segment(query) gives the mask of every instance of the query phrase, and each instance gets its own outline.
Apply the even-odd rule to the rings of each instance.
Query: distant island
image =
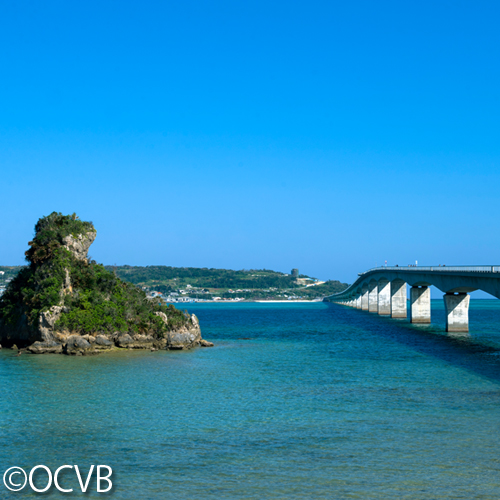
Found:
[[[324,282],[310,276],[299,274],[298,269],[292,269],[289,274],[266,269],[236,270],[205,268],[158,266],[109,266],[105,268],[123,280],[138,286],[150,296],[169,303],[217,301],[274,301],[319,300],[326,296],[343,291],[349,285],[333,280]],[[0,267],[0,292],[19,271],[21,267]]]
[[[324,282],[309,276],[299,274],[297,269],[293,269],[289,274],[265,269],[237,270],[206,268],[155,266],[140,267],[136,266],[105,266],[115,272],[121,278],[143,288],[149,295],[162,297],[166,302],[215,301],[253,301],[280,300],[284,301],[295,300],[319,300],[326,296],[343,290],[349,285],[336,281],[328,281]]]
[[[30,353],[61,353],[75,355],[93,354],[113,348],[148,349],[187,349],[198,345],[209,346],[214,345],[202,339],[198,319],[158,300],[151,300],[141,288],[119,278],[118,274],[87,258],[88,249],[96,237],[96,230],[91,222],[80,221],[76,214],[68,215],[54,212],[48,216],[41,218],[35,226],[35,238],[29,242],[30,248],[25,254],[28,265],[19,268],[1,267],[0,276],[5,284],[5,289],[0,298],[0,343],[5,347],[15,346]]]

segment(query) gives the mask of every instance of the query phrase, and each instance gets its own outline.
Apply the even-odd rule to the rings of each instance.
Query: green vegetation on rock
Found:
[[[80,334],[114,334],[118,332],[139,333],[154,333],[155,338],[163,338],[167,332],[189,324],[191,317],[171,306],[165,306],[156,301],[148,300],[144,291],[132,284],[123,281],[114,273],[94,261],[87,259],[87,250],[96,237],[96,230],[91,222],[80,221],[75,214],[67,216],[54,212],[48,216],[41,218],[35,226],[35,236],[26,255],[28,266],[21,268],[17,275],[8,283],[5,293],[0,297],[0,336],[15,337],[17,331],[25,331],[26,342],[45,339],[38,338],[44,312],[59,308],[54,327],[54,332],[76,332]],[[169,321],[163,320],[160,313],[164,313]]]

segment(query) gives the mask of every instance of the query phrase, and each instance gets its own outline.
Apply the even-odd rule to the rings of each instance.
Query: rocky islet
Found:
[[[211,342],[202,339],[200,325],[196,316],[148,299],[142,290],[120,280],[117,276],[88,258],[88,249],[95,239],[96,231],[92,223],[80,221],[76,215],[67,216],[55,212],[39,220],[35,228],[35,236],[25,256],[29,264],[13,280],[0,300],[0,343],[5,347],[17,347],[33,354],[56,353],[71,355],[87,355],[118,348],[127,349],[174,350],[214,346]]]

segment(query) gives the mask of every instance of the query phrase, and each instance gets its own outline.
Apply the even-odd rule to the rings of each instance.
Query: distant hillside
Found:
[[[237,271],[224,269],[183,267],[179,268],[164,266],[148,266],[144,267],[132,266],[105,266],[110,270],[114,270],[119,277],[135,284],[154,288],[160,285],[174,289],[190,284],[202,288],[236,288],[259,289],[272,287],[281,288],[293,288],[298,286],[292,276],[269,270],[241,270]]]
[[[152,291],[160,292],[164,294],[179,293],[195,298],[209,299],[215,296],[223,298],[233,298],[237,296],[244,299],[285,299],[291,296],[309,299],[321,297],[344,290],[348,285],[335,281],[329,281],[323,284],[307,287],[302,284],[298,284],[296,278],[284,273],[265,269],[255,270],[234,270],[207,268],[178,268],[166,266],[105,266],[110,270],[114,271],[118,277]],[[305,275],[300,275],[301,281],[313,284],[316,280]]]

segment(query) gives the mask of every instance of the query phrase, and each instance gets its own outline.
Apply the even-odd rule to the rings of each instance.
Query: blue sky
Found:
[[[391,264],[499,264],[500,109],[499,2],[359,2],[196,2],[106,2],[7,2],[0,2],[0,187],[0,264],[21,264],[37,218],[56,210],[93,221],[99,234],[89,254],[100,263],[115,264],[275,269],[287,272],[293,267],[319,278],[353,282],[357,272],[387,261]]]

